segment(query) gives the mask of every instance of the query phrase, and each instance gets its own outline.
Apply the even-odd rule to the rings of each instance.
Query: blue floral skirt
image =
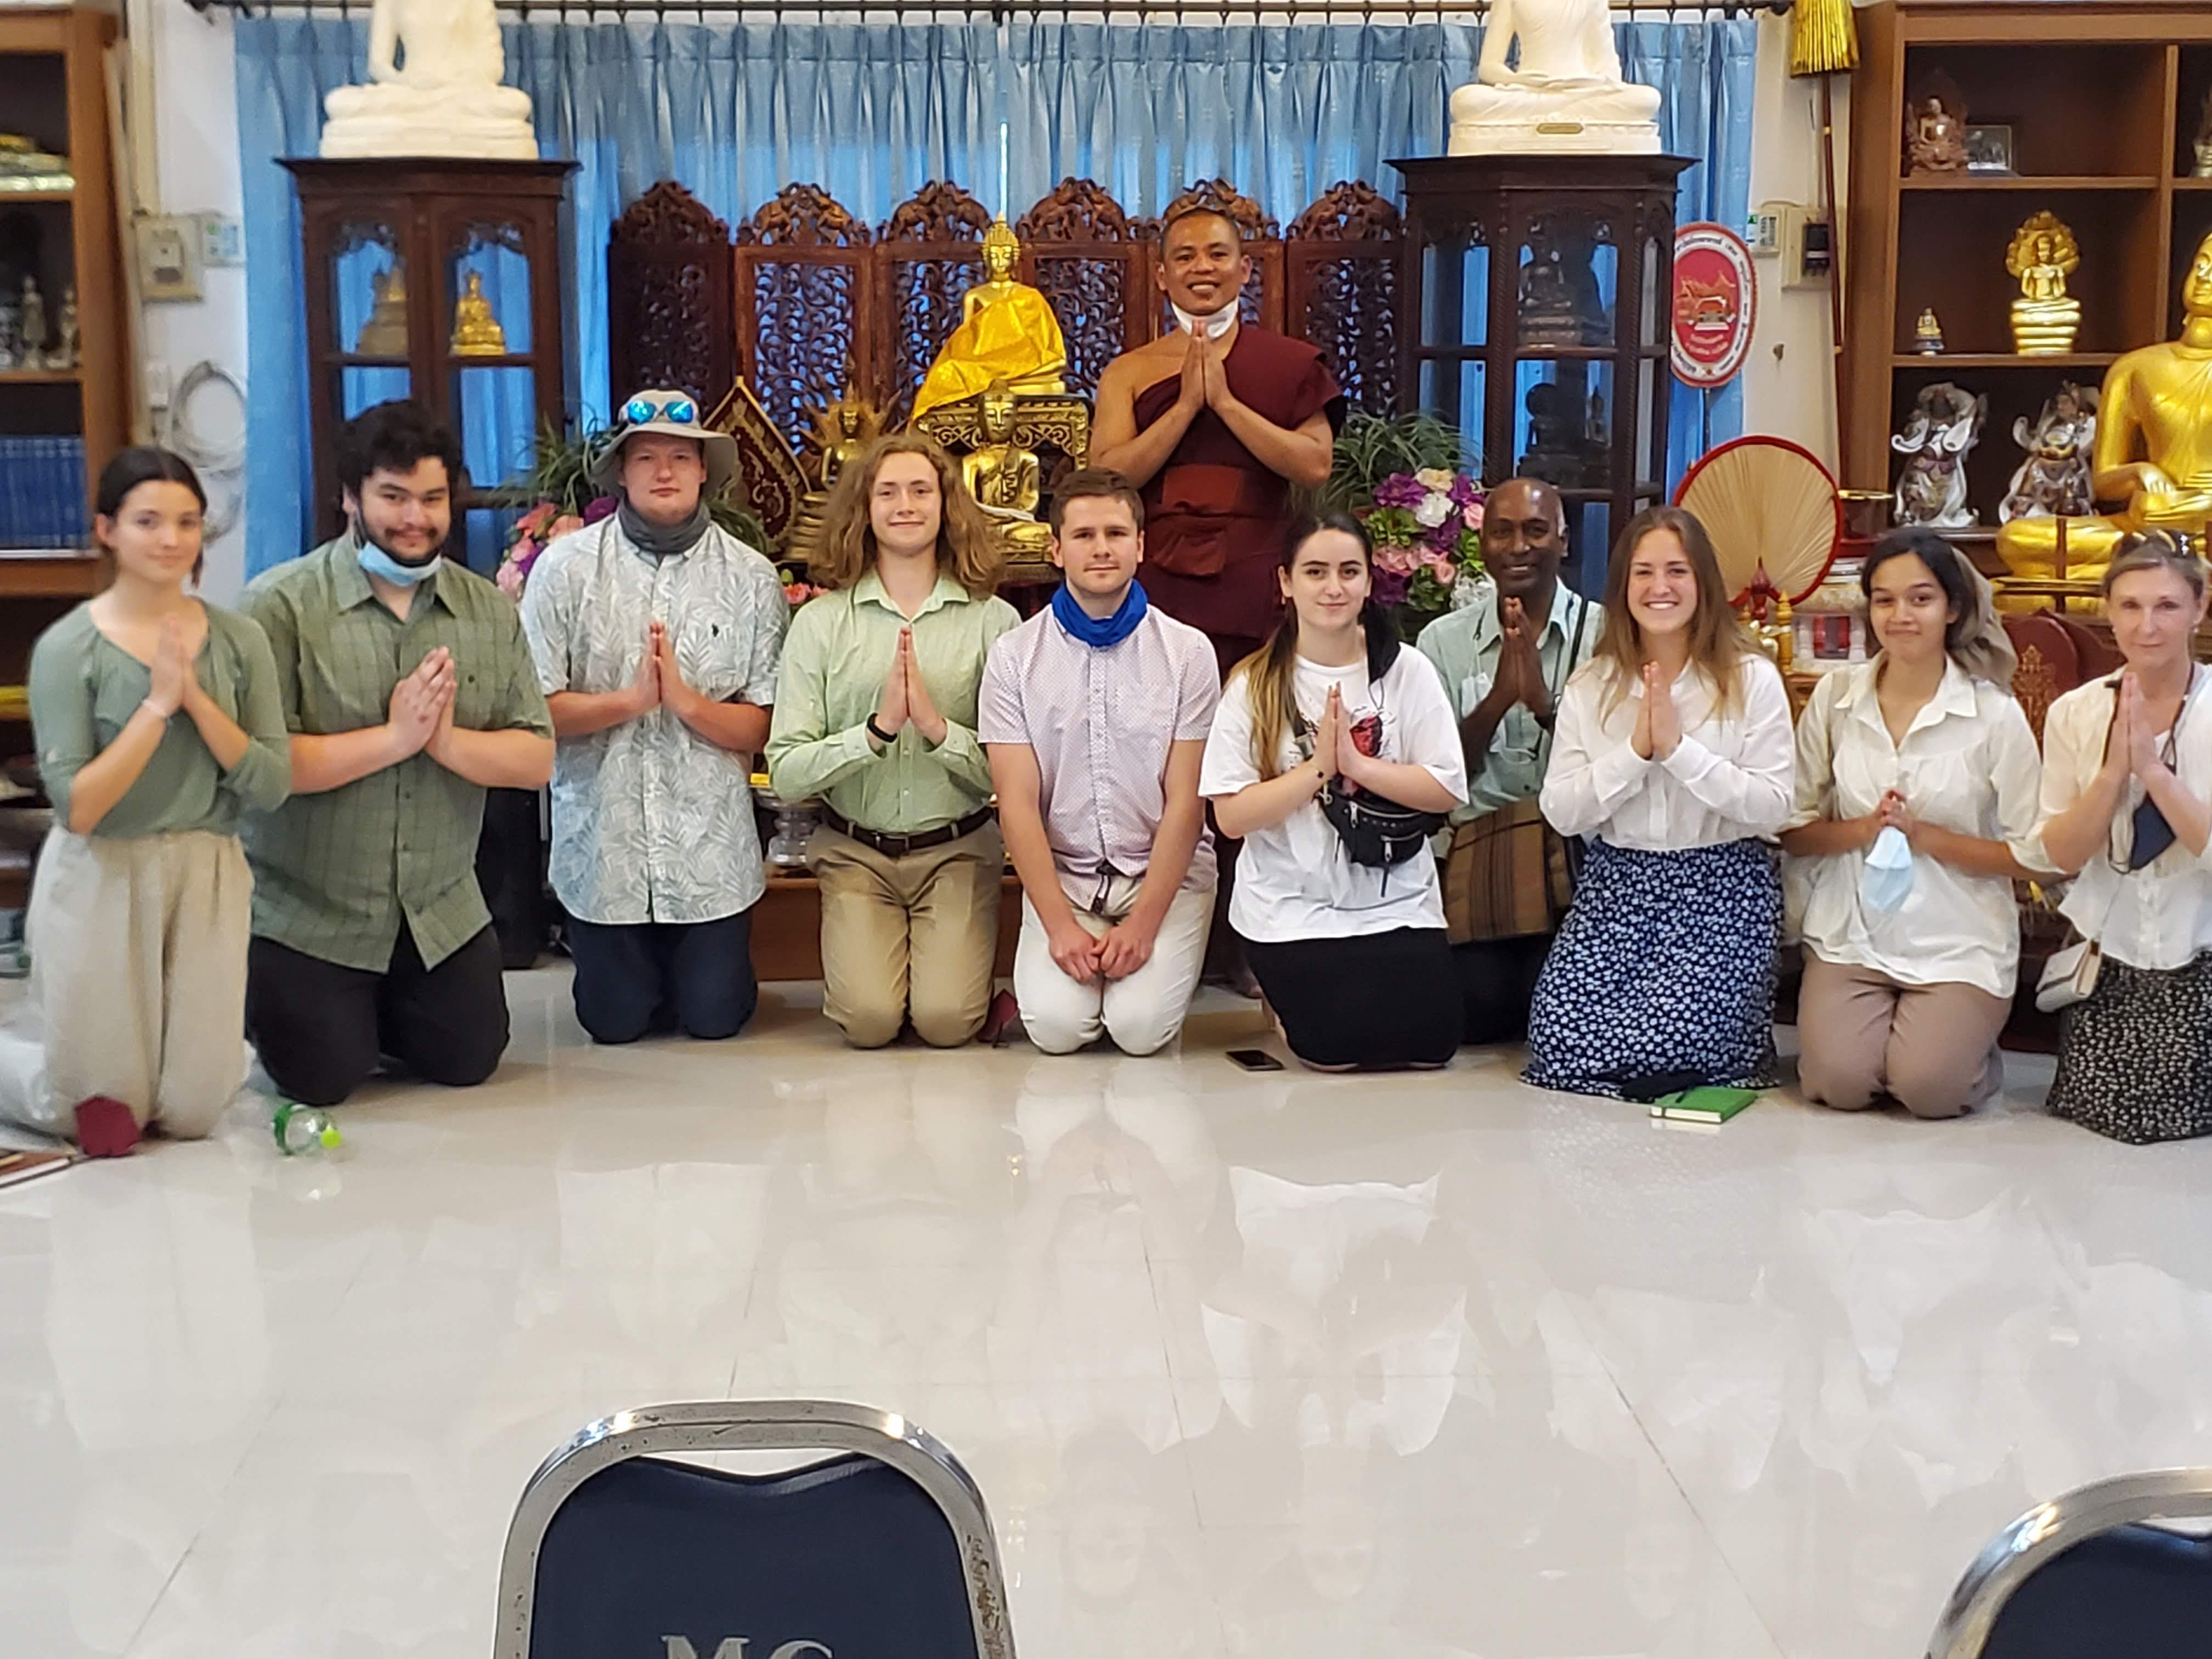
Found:
[[[1591,840],[1573,901],[1538,983],[1530,1015],[1526,1081],[1539,1087],[1588,1094],[1649,1097],[1650,1080],[1765,1088],[1774,1081],[1772,1020],[1777,953],[1783,917],[1783,890],[1773,849],[1754,839],[1668,853],[1632,850]]]

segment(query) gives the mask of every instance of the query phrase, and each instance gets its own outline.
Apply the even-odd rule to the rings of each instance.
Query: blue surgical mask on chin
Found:
[[[421,565],[410,565],[398,560],[368,538],[356,520],[354,527],[357,562],[368,574],[398,586],[412,587],[434,576],[441,558],[435,556]]]
[[[1876,912],[1891,913],[1900,908],[1912,890],[1914,877],[1913,857],[1908,840],[1894,825],[1883,827],[1863,861],[1860,882],[1862,899]]]

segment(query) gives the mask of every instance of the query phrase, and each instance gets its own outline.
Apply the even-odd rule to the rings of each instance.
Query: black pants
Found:
[[[567,939],[574,966],[573,992],[579,1020],[595,1042],[627,1044],[651,1033],[680,1030],[690,1036],[711,1040],[733,1036],[748,1023],[757,1005],[757,986],[750,955],[750,910],[705,923],[610,925],[571,919]]]
[[[1444,930],[1400,928],[1376,934],[1272,943],[1246,941],[1249,962],[1297,1057],[1315,1066],[1376,1070],[1447,1064],[1459,1046],[1462,1012]]]
[[[1472,942],[1450,947],[1452,962],[1462,1001],[1464,1013],[1463,1043],[1475,1045],[1523,1042],[1527,1036],[1530,1005],[1553,937],[1548,933],[1515,939]]]
[[[337,965],[257,935],[250,943],[246,1012],[248,1031],[270,1080],[285,1097],[319,1107],[342,1103],[389,1057],[417,1079],[447,1086],[472,1087],[492,1076],[508,1042],[509,1024],[497,938],[489,925],[432,969],[425,968],[409,930],[403,924],[387,970],[382,974]]]

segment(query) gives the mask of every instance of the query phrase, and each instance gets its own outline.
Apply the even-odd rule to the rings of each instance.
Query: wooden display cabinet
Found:
[[[333,453],[337,431],[368,406],[411,396],[452,425],[462,441],[465,464],[447,553],[487,575],[496,567],[513,511],[489,504],[484,492],[529,466],[538,431],[563,425],[567,354],[559,223],[572,161],[291,159],[283,162],[294,176],[301,209],[317,535],[334,536],[343,525]],[[505,337],[505,350],[489,356],[454,350],[455,306],[475,276]],[[404,286],[404,306],[389,303],[387,287],[397,270]]]
[[[1993,543],[1997,509],[2023,453],[2011,435],[2016,417],[2033,418],[2064,380],[2096,388],[2116,356],[2179,331],[2180,280],[2195,247],[2212,225],[2212,180],[2192,179],[2193,141],[2212,81],[2212,7],[2092,0],[1887,0],[1857,13],[1863,59],[1853,79],[1849,215],[1844,247],[1847,303],[1844,477],[1856,489],[1890,489],[1901,464],[1888,443],[1923,387],[1946,380],[1989,398],[1987,423],[1967,463],[1968,498],[1981,524],[1954,536],[1966,544]],[[2023,221],[2047,207],[2074,231],[2081,258],[2067,287],[2083,308],[2075,352],[2024,357],[2013,350],[2008,319],[2019,282],[2004,270],[2007,246]],[[1959,90],[1967,124],[2010,126],[2014,174],[1909,175],[1902,140],[1908,100],[1940,76]],[[1946,340],[1942,356],[1915,355],[1914,330],[1923,307],[1934,308]]]
[[[1400,401],[1459,424],[1479,447],[1482,479],[1492,486],[1518,473],[1553,482],[1566,502],[1579,590],[1596,592],[1614,536],[1638,509],[1665,498],[1668,420],[1672,384],[1668,324],[1677,179],[1691,158],[1562,155],[1423,158],[1391,162],[1406,178],[1405,229],[1400,262]],[[1554,250],[1559,256],[1556,278],[1531,271]]]

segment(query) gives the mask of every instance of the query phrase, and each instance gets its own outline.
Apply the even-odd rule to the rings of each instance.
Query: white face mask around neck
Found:
[[[1233,298],[1229,303],[1210,315],[1198,316],[1171,302],[1170,307],[1180,328],[1193,334],[1201,334],[1209,340],[1220,339],[1236,324],[1238,301]]]

